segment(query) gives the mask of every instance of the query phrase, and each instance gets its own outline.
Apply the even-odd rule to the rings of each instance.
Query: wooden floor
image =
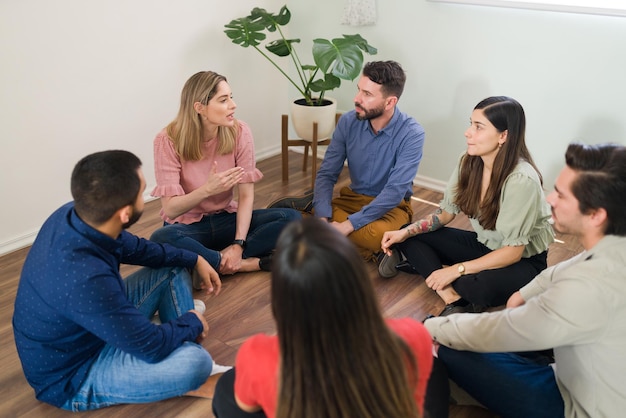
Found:
[[[237,274],[223,279],[222,293],[218,297],[207,298],[199,293],[195,296],[203,299],[208,307],[205,316],[210,326],[209,337],[202,343],[219,364],[233,365],[238,348],[246,338],[255,333],[262,332],[272,333],[276,330],[270,312],[269,272],[254,272]],[[28,248],[0,257],[0,371],[0,417],[37,417],[58,418],[76,415],[37,401],[32,390],[25,380],[15,348],[11,322],[14,301],[21,268]],[[417,276],[401,273],[393,279],[381,279],[374,264],[369,264],[370,276],[378,294],[382,308],[386,315],[393,317],[411,317],[421,321],[428,313],[437,314],[443,309],[443,302],[424,283],[423,279]],[[210,399],[182,397],[145,405],[122,405],[79,414],[90,418],[101,417],[212,417]],[[290,184],[282,184],[280,155],[258,162],[258,168],[266,175],[255,187],[255,208],[262,208],[275,199],[288,194],[299,194],[310,188],[310,176],[301,171],[302,155],[290,152]],[[161,205],[158,200],[147,203],[145,212],[141,220],[130,229],[135,234],[147,237],[162,223],[157,215]],[[414,196],[419,199],[412,201],[416,219],[431,212],[441,197],[440,193],[424,189],[416,188]],[[553,244],[549,253],[549,264],[568,258],[579,251],[580,247],[561,237],[566,242]],[[480,408],[464,406],[450,406],[450,418],[494,418],[493,414]],[[469,229],[467,218],[457,217],[452,226]],[[122,275],[126,276],[136,268],[122,265]],[[344,170],[338,185],[348,184],[347,175]]]

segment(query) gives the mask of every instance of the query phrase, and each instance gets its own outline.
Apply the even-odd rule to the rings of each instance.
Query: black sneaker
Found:
[[[288,208],[297,210],[302,212],[306,212],[310,213],[313,208],[313,198],[314,194],[313,191],[309,191],[303,196],[295,197],[297,196],[287,196],[276,200],[268,205],[267,208]]]
[[[417,270],[405,259],[396,265],[395,268],[399,271],[401,271],[410,274],[418,274]]]
[[[391,252],[391,256],[381,253],[378,257],[379,262],[378,265],[378,271],[380,276],[384,278],[391,278],[397,275],[398,271],[396,266],[400,261],[400,252],[392,248]]]
[[[260,270],[270,272],[272,267],[273,254],[269,254],[271,255],[264,256],[259,258],[259,264]]]
[[[423,319],[422,322],[423,323],[425,323],[427,319],[435,318],[435,316],[431,314],[426,315]]]
[[[488,307],[482,305],[471,303],[466,308],[466,312],[471,313],[481,313],[486,311]]]
[[[446,305],[443,310],[438,316],[446,316],[458,313],[473,313],[474,305],[462,298],[451,303]]]
[[[467,313],[467,311],[466,306],[462,306],[451,304],[447,304],[439,315],[440,316],[446,316],[458,313]]]

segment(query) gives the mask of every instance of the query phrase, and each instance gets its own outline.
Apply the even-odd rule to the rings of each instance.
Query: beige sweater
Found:
[[[435,341],[450,348],[480,352],[505,352],[539,350],[554,348],[556,365],[556,379],[564,400],[566,417],[626,417],[626,237],[606,236],[591,249],[545,270],[520,291],[526,303],[522,306],[497,312],[478,314],[460,314],[430,319],[425,324]]]

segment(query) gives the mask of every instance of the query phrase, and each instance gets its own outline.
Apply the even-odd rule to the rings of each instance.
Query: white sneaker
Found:
[[[194,299],[194,309],[202,314],[206,311],[206,307],[205,303],[201,300],[197,299]]]
[[[225,366],[217,364],[214,360],[213,363],[212,370],[210,374],[211,376],[214,375],[222,373],[224,373],[229,370],[232,369],[232,366]]]

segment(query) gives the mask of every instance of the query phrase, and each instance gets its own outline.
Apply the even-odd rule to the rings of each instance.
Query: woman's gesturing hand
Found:
[[[218,173],[217,170],[217,162],[214,162],[214,164],[210,174],[204,186],[208,196],[215,195],[232,189],[241,179],[244,173],[244,169],[241,167],[234,167]]]

